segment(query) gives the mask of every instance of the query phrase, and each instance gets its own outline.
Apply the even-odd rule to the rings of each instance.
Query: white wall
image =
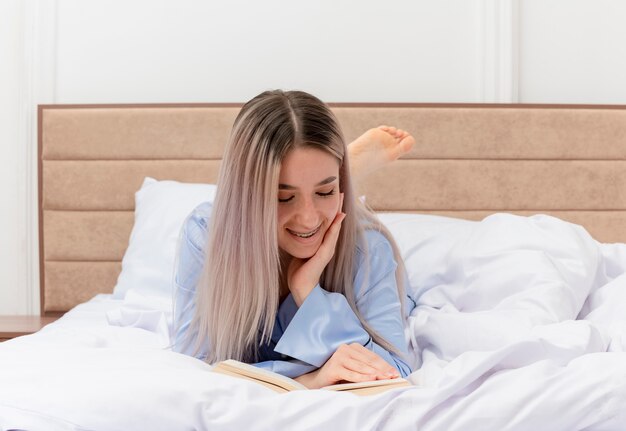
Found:
[[[159,102],[244,101],[268,88],[298,88],[308,90],[328,101],[415,101],[476,100],[478,78],[477,59],[477,0],[429,1],[339,1],[335,0],[303,1],[278,0],[209,2],[198,0],[151,0],[86,2],[78,0],[60,0],[59,5],[58,28],[58,102]]]
[[[20,202],[20,194],[24,192],[24,178],[20,173],[19,165],[24,161],[19,147],[24,144],[20,139],[20,114],[16,107],[19,103],[20,81],[20,26],[23,14],[18,1],[0,2],[0,52],[2,56],[0,60],[0,194],[2,198],[0,206],[0,314],[12,311],[23,305],[26,286],[20,283],[21,274],[19,268],[25,261],[26,252],[22,234],[17,228],[21,213]]]
[[[209,102],[242,102],[268,88],[304,89],[330,102],[507,102],[548,103],[626,103],[626,43],[626,2],[615,0],[347,0],[294,1],[290,0],[243,1],[165,0],[1,0],[0,5],[0,190],[2,200],[0,219],[0,314],[38,312],[35,110],[37,103]]]
[[[520,98],[521,102],[538,103],[622,104],[626,104],[626,24],[626,2],[620,0],[520,0],[520,19],[521,25],[520,40]]]

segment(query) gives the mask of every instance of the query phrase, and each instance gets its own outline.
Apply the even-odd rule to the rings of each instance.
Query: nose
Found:
[[[319,223],[318,211],[312,198],[307,197],[302,199],[297,209],[296,216],[296,221],[300,224],[302,228],[308,229],[312,229],[316,227]]]

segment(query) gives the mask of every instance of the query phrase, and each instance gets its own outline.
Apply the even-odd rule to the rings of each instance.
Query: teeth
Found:
[[[290,230],[291,233],[301,238],[308,238],[314,235],[319,229],[319,225],[318,228],[317,228],[312,231],[308,233],[301,234]]]
[[[295,235],[302,238],[307,238],[312,236],[315,232],[313,232],[309,234],[298,234],[296,233]]]

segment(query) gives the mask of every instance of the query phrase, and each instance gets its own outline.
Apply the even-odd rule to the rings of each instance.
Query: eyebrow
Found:
[[[331,183],[337,179],[334,175],[323,180],[316,184],[316,187]],[[296,188],[295,186],[284,184],[279,184],[279,190],[295,190]]]

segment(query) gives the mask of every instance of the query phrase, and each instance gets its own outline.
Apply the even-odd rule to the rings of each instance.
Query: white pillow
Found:
[[[406,293],[417,302],[422,294],[431,288],[440,284],[442,276],[448,271],[451,251],[457,244],[465,242],[480,222],[434,215],[403,213],[378,213],[378,217],[394,237],[404,262],[409,281]]]
[[[526,217],[500,213],[491,215],[481,221],[476,222],[421,215],[399,214],[380,215],[383,221],[395,237],[406,265],[409,278],[409,293],[418,303],[412,315],[410,332],[414,345],[427,349],[438,359],[450,360],[467,351],[483,351],[497,349],[528,336],[536,327],[575,319],[579,313],[596,277],[600,256],[597,242],[581,227],[550,216],[540,214]]]
[[[158,181],[153,178],[146,177],[140,189],[135,195],[135,220],[129,241],[129,245],[122,260],[122,269],[113,292],[114,298],[122,299],[131,288],[145,294],[159,294],[171,297],[175,257],[180,231],[186,218],[196,206],[205,201],[213,201],[217,187],[212,184],[204,184],[182,183],[174,181]]]
[[[595,243],[583,228],[556,218],[540,214],[525,217],[502,213],[490,215],[481,221],[474,221],[422,214],[380,213],[379,218],[394,237],[404,261],[410,284],[408,293],[413,299],[425,301],[424,294],[432,289],[457,284],[463,288],[470,288],[475,284],[494,285],[498,270],[504,268],[504,272],[513,279],[525,279],[535,274],[538,269],[546,270],[557,259],[563,259],[567,256],[576,263],[569,266],[594,264]],[[472,305],[487,309],[496,306],[502,298],[497,294],[491,291],[484,303]],[[586,282],[588,270],[579,270]],[[498,293],[510,293],[509,289],[502,287]],[[499,284],[513,286],[512,279]],[[469,305],[465,303],[463,308],[467,309]],[[447,301],[453,297],[448,294]]]

